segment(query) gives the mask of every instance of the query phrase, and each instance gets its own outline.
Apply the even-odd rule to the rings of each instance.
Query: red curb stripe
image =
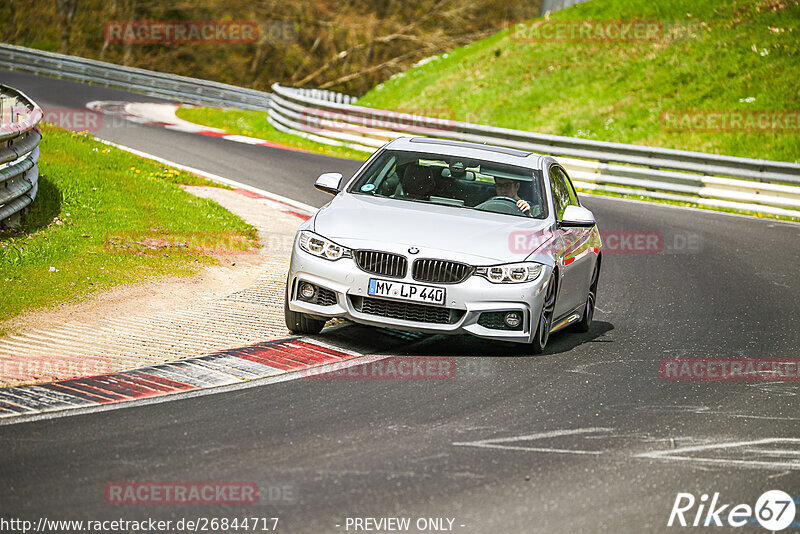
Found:
[[[197,134],[214,137],[221,137],[225,136],[230,135],[229,133],[225,132],[203,131],[198,131],[200,132],[196,132]]]
[[[311,351],[302,347],[297,347],[281,346],[283,347],[272,349],[280,352],[293,359],[306,364],[311,364],[315,363],[322,364],[329,363],[332,361],[338,361],[338,359],[317,354],[315,354]]]
[[[98,395],[75,389],[64,386],[61,382],[55,382],[57,383],[45,384],[41,384],[40,387],[57,392],[71,395],[81,399],[91,401],[100,404],[104,404],[112,401],[112,400]]]
[[[123,373],[130,380],[137,384],[140,384],[154,390],[158,393],[172,393],[180,391],[184,391],[189,388],[185,385],[176,387],[165,383],[158,383],[159,378],[154,376],[135,371],[130,371]],[[177,385],[179,383],[170,381],[172,383]]]
[[[288,214],[301,218],[302,220],[306,220],[310,219],[311,215],[303,214],[298,212],[287,210],[282,210],[282,213]]]
[[[263,376],[266,374],[273,374],[278,370],[273,367],[240,358],[236,356],[224,354],[211,355],[196,359],[196,363],[208,364],[230,374],[233,370],[257,376]]]
[[[274,202],[286,205],[286,204],[282,202],[248,190],[242,189],[235,189],[234,192],[250,198],[259,199],[265,199],[270,200]],[[298,212],[290,210],[281,210],[281,212],[287,214],[295,216],[304,220],[310,219],[311,215],[305,214]]]
[[[268,141],[258,143],[258,145],[265,146],[273,148],[288,150],[305,153],[311,153],[311,151],[295,147],[292,147]]]
[[[110,403],[123,400],[127,400],[127,397],[111,392],[99,389],[91,385],[76,381],[81,379],[76,379],[74,380],[59,381],[57,384],[74,390],[96,396],[102,397],[106,399],[103,403]]]
[[[207,380],[203,380],[192,375],[190,371],[166,364],[162,364],[156,367],[147,368],[147,373],[160,377],[185,383],[199,389],[217,386],[212,382]]]
[[[197,389],[197,386],[176,381],[148,373],[146,368],[139,370],[130,371],[129,374],[139,377],[149,382],[160,385],[175,391],[184,391]]]
[[[81,382],[92,386],[103,391],[107,391],[122,396],[122,400],[127,400],[149,396],[153,391],[137,385],[128,383],[116,375],[102,375],[104,376],[93,377],[82,379]]]
[[[345,352],[339,351],[335,349],[320,345],[308,343],[301,340],[293,340],[289,342],[294,345],[298,345],[304,347],[317,351],[325,353],[345,359],[353,357],[352,355]]]
[[[161,369],[169,371],[176,375],[178,381],[182,381],[194,385],[202,387],[227,385],[236,381],[236,379],[230,375],[212,370],[200,365],[192,363],[192,359],[185,359],[164,364]],[[153,371],[149,371],[154,374],[158,374]]]
[[[283,371],[291,371],[299,368],[291,362],[272,356],[270,356],[265,353],[264,355],[242,354],[236,354],[234,355],[243,359],[270,366]]]
[[[39,385],[21,386],[13,389],[24,389],[32,393],[36,394],[62,402],[66,403],[72,406],[91,406],[97,404],[94,402],[77,396],[70,393],[59,392],[51,389],[45,388]]]
[[[9,388],[0,392],[0,399],[4,400],[9,403],[12,403],[21,407],[29,408],[35,411],[48,411],[65,407],[71,407],[70,403],[45,396],[34,391],[28,390],[23,387],[18,387],[14,388]]]
[[[232,355],[244,358],[253,361],[262,362],[266,365],[270,365],[277,368],[288,371],[303,368],[307,365],[300,361],[288,357],[277,350],[275,346],[262,348],[258,347],[248,347],[231,351]]]
[[[278,358],[285,362],[289,365],[293,365],[297,368],[305,368],[311,365],[306,359],[299,355],[287,351],[281,347],[271,347],[268,354],[272,357]]]
[[[144,380],[129,376],[125,371],[109,376],[110,383],[114,384],[115,381],[124,387],[130,388],[132,391],[137,392],[141,391],[145,395],[156,393],[160,392],[159,388],[154,385],[149,384]]]
[[[7,402],[3,401],[0,401],[0,407],[6,410],[19,414],[33,413],[35,410]]]
[[[262,199],[268,198],[266,197],[257,193],[248,190],[242,189],[235,189],[234,192],[238,193],[251,198]]]

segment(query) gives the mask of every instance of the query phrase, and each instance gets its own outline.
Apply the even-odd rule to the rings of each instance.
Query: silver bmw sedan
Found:
[[[316,187],[335,197],[300,227],[295,239],[287,281],[285,309],[286,326],[294,333],[318,334],[329,318],[342,317],[357,323],[436,334],[470,334],[479,337],[530,344],[533,353],[543,352],[551,333],[566,328],[587,332],[593,316],[602,255],[600,238],[593,214],[581,205],[567,173],[554,158],[513,149],[480,144],[424,138],[399,138],[381,147],[345,185],[341,173],[326,173],[317,178]]]

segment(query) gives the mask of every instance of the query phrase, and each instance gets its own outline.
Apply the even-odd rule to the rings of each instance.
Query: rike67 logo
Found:
[[[678,493],[668,520],[667,526],[721,526],[740,527],[746,525],[758,525],[771,531],[783,530],[791,526],[799,526],[795,523],[796,509],[796,503],[788,493],[780,490],[770,490],[762,494],[757,500],[753,508],[748,504],[739,504],[735,505],[722,503],[718,492],[714,493],[710,501],[708,494],[702,494],[698,500],[692,493]]]

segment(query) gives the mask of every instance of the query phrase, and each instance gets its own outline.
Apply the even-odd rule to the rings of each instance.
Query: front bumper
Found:
[[[552,269],[546,265],[538,279],[530,283],[513,284],[494,284],[479,276],[472,276],[460,284],[437,284],[414,281],[409,274],[403,279],[394,279],[365,272],[358,267],[353,259],[347,258],[331,261],[313,256],[294,246],[287,284],[287,302],[291,310],[325,318],[342,317],[361,324],[435,334],[469,334],[484,338],[524,343],[530,343],[535,333],[535,326],[540,314],[544,295],[542,288]],[[403,301],[368,296],[367,291],[370,278],[399,281],[444,288],[446,292],[446,308],[453,310],[448,323],[409,320],[366,312],[366,307],[362,305],[364,297],[397,304],[394,308],[402,307]],[[519,330],[511,330],[485,326],[478,323],[483,312],[522,312],[523,320]],[[328,299],[323,306],[303,300],[298,296],[298,282],[307,282],[335,293],[335,299]],[[442,309],[441,305],[429,307]]]

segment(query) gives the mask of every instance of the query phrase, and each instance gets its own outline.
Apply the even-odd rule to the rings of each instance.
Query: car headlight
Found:
[[[332,241],[310,231],[301,231],[299,241],[300,248],[306,252],[319,257],[333,261],[343,258],[348,258],[352,257],[350,249],[337,244]]]
[[[520,283],[531,282],[539,278],[543,270],[543,265],[536,263],[515,263],[493,266],[477,267],[474,274],[485,278],[493,283]]]

